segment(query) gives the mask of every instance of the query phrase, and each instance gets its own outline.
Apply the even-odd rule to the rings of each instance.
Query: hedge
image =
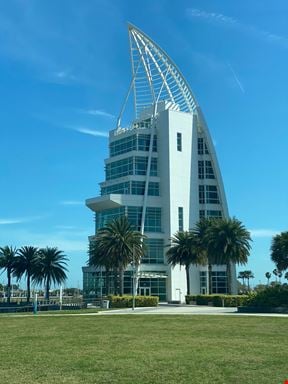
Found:
[[[262,291],[255,293],[251,294],[245,304],[246,306],[253,307],[288,307],[288,284],[280,285],[281,284],[273,286],[268,287]]]
[[[114,296],[110,295],[111,296],[106,296],[110,303],[109,304],[110,309],[111,308],[123,308],[132,307],[133,300],[133,296],[129,295],[118,296]],[[136,296],[135,299],[135,306],[138,307],[156,307],[158,304],[159,300],[158,296]]]
[[[224,307],[235,307],[240,306],[245,304],[249,296],[245,295],[187,295],[186,297],[185,295],[186,303],[186,304],[190,304],[194,303],[197,305],[212,305],[216,307],[222,307],[224,303]]]

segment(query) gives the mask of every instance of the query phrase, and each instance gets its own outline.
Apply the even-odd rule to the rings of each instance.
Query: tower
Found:
[[[86,199],[86,205],[95,213],[96,231],[103,226],[111,219],[125,214],[134,227],[146,235],[147,250],[138,272],[139,278],[138,295],[157,295],[163,301],[178,300],[183,301],[187,288],[184,268],[177,267],[173,268],[167,265],[165,256],[170,237],[178,231],[191,229],[199,219],[205,217],[223,218],[229,216],[222,179],[213,144],[201,110],[187,82],[176,65],[160,47],[145,34],[133,25],[128,25],[132,68],[132,78],[126,99],[119,115],[116,129],[109,132],[109,158],[105,160],[105,181],[100,184],[102,196]],[[191,293],[207,293],[207,267],[190,267]],[[83,267],[83,288],[86,293],[99,291],[104,277],[100,277],[101,271],[91,267]],[[213,266],[213,293],[227,293],[226,265]],[[121,120],[129,95],[133,89],[135,120],[127,127],[121,127]],[[132,293],[132,270],[128,267],[124,280],[124,293]],[[232,290],[235,291],[236,275],[233,266]]]

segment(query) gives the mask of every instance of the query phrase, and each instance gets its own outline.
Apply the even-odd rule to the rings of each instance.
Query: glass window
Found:
[[[218,193],[217,186],[213,185],[205,185],[207,186],[200,185],[199,188],[199,203],[202,204],[218,204],[220,203]]]
[[[205,143],[203,138],[198,138],[198,153],[199,155],[203,155],[205,152],[205,154],[209,154],[209,153],[206,143]]]
[[[211,161],[205,161],[205,175],[206,179],[214,179],[215,177]]]
[[[183,226],[184,228],[183,221],[183,207],[178,207],[178,221],[179,231],[183,231]]]
[[[118,217],[125,215],[125,207],[122,207],[118,208],[112,209],[101,211],[102,212],[97,212],[95,216],[96,227],[96,231],[100,228],[104,227],[108,222]]]
[[[147,171],[148,161],[148,157],[142,157],[139,156],[135,157],[135,175],[146,175]],[[157,158],[153,157],[152,157],[151,161],[150,176],[157,176]]]
[[[182,151],[182,135],[181,133],[177,133],[177,151]]]
[[[161,232],[161,208],[153,207],[147,207],[146,211],[145,222],[145,231],[150,232]]]
[[[106,165],[106,180],[109,180],[117,178],[124,176],[131,175],[133,174],[133,157],[129,157],[124,159],[113,162]]]
[[[198,178],[200,179],[204,179],[204,161],[198,161]]]
[[[219,210],[207,210],[207,217],[212,218],[222,218],[222,212]]]
[[[121,194],[130,194],[130,183],[128,182],[123,182],[125,183],[120,183],[105,187],[101,187],[101,195],[104,195],[116,193]]]
[[[146,247],[145,248],[145,254],[141,261],[141,263],[152,264],[163,264],[164,262],[164,240],[162,239],[145,239],[144,242]]]
[[[110,155],[111,157],[124,153],[134,150],[136,150],[136,134],[129,136],[121,139],[110,142]]]

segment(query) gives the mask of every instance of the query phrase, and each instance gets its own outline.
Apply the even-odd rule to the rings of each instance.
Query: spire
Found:
[[[170,101],[178,106],[181,111],[193,113],[198,106],[197,102],[187,82],[176,65],[160,47],[144,33],[132,24],[128,24],[128,28],[130,44],[130,51],[131,57],[134,94],[134,100],[136,117],[138,117],[142,109],[149,107],[155,103],[162,100]]]

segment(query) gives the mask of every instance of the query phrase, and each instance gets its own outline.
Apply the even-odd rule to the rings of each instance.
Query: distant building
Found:
[[[111,131],[109,137],[109,158],[105,160],[105,181],[101,183],[101,196],[86,200],[86,205],[95,213],[96,231],[112,219],[125,214],[134,227],[147,235],[147,250],[138,272],[139,276],[138,295],[158,295],[161,301],[174,300],[184,300],[187,288],[184,268],[177,267],[173,268],[167,264],[165,256],[170,237],[178,231],[187,230],[193,227],[200,218],[207,217],[219,218],[229,216],[223,184],[213,144],[206,124],[198,104],[187,82],[175,64],[160,47],[136,27],[129,25],[129,31],[132,66],[132,88],[134,92],[135,119],[129,127],[122,128],[120,124],[121,112],[117,128]],[[91,267],[83,267],[83,284],[84,294],[94,293],[98,294],[106,283],[101,271]],[[190,267],[191,293],[207,293],[208,272],[206,267]],[[226,265],[214,265],[213,270],[213,293],[227,293]],[[132,293],[132,271],[129,267],[125,273],[124,286],[124,293]],[[232,292],[236,292],[236,275],[234,265],[232,271]]]

